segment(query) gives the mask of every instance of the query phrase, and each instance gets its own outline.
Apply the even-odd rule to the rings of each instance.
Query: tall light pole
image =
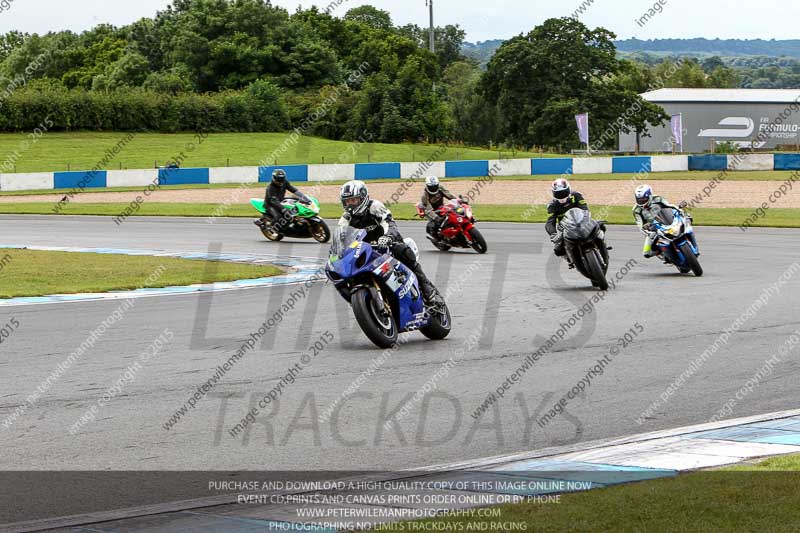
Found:
[[[429,40],[429,46],[431,53],[435,53],[435,37],[434,14],[434,6],[433,4],[434,0],[426,0],[426,5],[430,6],[429,7],[430,15]]]
[[[435,54],[435,37],[434,14],[434,6],[433,4],[434,0],[426,0],[426,5],[429,6],[430,19],[429,32],[429,47],[432,54]],[[436,83],[434,80],[433,85],[433,91],[436,92]]]

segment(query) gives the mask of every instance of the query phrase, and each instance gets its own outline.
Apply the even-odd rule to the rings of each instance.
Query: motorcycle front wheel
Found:
[[[472,239],[471,245],[474,250],[480,254],[484,254],[488,251],[488,247],[487,243],[485,239],[478,229],[474,227],[468,231]]]
[[[683,254],[686,261],[687,265],[695,275],[695,276],[700,277],[704,274],[703,269],[699,262],[698,258],[694,253],[689,243],[685,243],[680,246],[681,253]]]
[[[591,280],[595,286],[601,290],[606,291],[609,289],[609,285],[605,275],[604,269],[602,268],[598,250],[594,249],[589,251],[584,257],[587,269],[591,277]]]
[[[384,349],[389,348],[396,343],[398,335],[397,325],[389,306],[385,306],[374,294],[377,289],[363,287],[355,292],[350,299],[356,320],[364,333],[377,347]]]
[[[311,229],[312,237],[318,242],[323,244],[329,242],[331,237],[331,233],[329,228],[324,220],[321,220],[318,224],[314,225]]]

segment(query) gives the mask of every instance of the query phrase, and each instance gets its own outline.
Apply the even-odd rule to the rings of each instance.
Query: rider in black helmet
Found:
[[[547,210],[549,216],[545,225],[545,229],[550,236],[551,241],[554,245],[554,252],[556,256],[562,257],[566,257],[565,243],[558,229],[558,225],[569,209],[578,208],[589,211],[588,204],[581,193],[573,190],[569,182],[563,178],[559,178],[553,182],[552,187],[553,200],[549,204]]]
[[[287,191],[294,194],[304,203],[311,203],[309,199],[288,181],[285,170],[279,168],[274,170],[272,174],[272,180],[266,190],[264,203],[265,213],[261,219],[255,222],[257,225],[262,226],[271,220],[274,229],[279,232],[290,222],[292,218],[289,212],[282,206],[281,202],[285,199]]]
[[[563,257],[569,263],[570,268],[574,268],[567,255],[566,246],[560,227],[560,223],[569,210],[576,208],[589,212],[589,206],[583,195],[579,192],[573,189],[569,181],[562,177],[554,181],[551,188],[553,199],[548,205],[548,218],[545,225],[545,229],[554,245],[554,254],[559,257]],[[605,225],[601,224],[601,238],[606,244],[607,251],[614,249],[607,242],[605,236]]]

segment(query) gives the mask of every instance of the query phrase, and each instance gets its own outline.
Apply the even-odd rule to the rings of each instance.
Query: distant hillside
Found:
[[[693,39],[659,39],[651,40],[629,39],[615,42],[619,52],[653,52],[669,54],[686,54],[728,56],[757,56],[780,57],[785,56],[800,59],[800,40],[766,40],[712,39],[697,38]]]
[[[763,60],[763,58],[791,58],[800,60],[800,40],[764,40],[714,39],[697,38],[693,39],[661,39],[649,40],[631,39],[616,41],[615,43],[621,55],[631,57],[651,63],[665,56],[691,56],[698,57],[719,56],[723,58],[740,58],[750,56],[758,56],[762,59],[752,61],[762,66],[772,65],[789,66],[795,62],[791,61],[776,62]],[[478,60],[484,67],[504,41],[499,39],[475,43],[464,43],[462,50],[463,54]],[[726,63],[738,66],[735,60],[729,59]]]
[[[504,40],[498,40],[493,40],[475,43],[465,43],[462,47],[462,53],[468,57],[476,59],[483,66],[485,66],[499,47],[503,44]]]

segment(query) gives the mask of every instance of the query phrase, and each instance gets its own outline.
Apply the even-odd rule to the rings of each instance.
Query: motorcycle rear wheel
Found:
[[[446,252],[450,250],[451,246],[433,237],[429,236],[428,237],[428,238],[431,242],[439,251]]]
[[[431,316],[429,324],[424,327],[420,328],[420,332],[428,338],[432,340],[441,340],[447,337],[451,330],[451,316],[448,308],[446,304],[442,304],[442,309],[431,310],[429,312]]]
[[[352,295],[351,302],[355,317],[360,327],[367,337],[378,347],[384,349],[392,347],[397,342],[398,332],[396,322],[390,310],[388,316],[373,295],[373,289],[365,287],[358,290]]]
[[[271,241],[276,242],[281,241],[284,237],[284,235],[277,232],[272,229],[271,223],[267,223],[267,224],[261,227],[261,231],[264,237]]]

